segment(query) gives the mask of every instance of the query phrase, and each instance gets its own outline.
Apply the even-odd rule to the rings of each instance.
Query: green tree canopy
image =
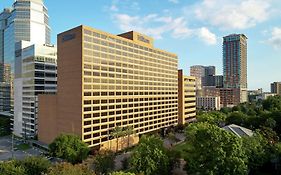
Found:
[[[79,165],[80,164],[73,165],[69,163],[59,163],[61,164],[57,164],[49,168],[48,173],[47,171],[46,175],[95,175],[95,173],[90,170],[89,169],[87,166]]]
[[[189,126],[186,131],[187,140],[190,145],[190,152],[188,152],[188,156],[184,156],[187,160],[187,167],[188,173],[193,174],[219,174],[230,175],[234,174],[238,175],[247,174],[246,156],[242,147],[242,139],[241,139],[233,134],[222,129],[214,125],[206,123],[196,123]]]
[[[50,161],[45,158],[41,157],[28,157],[21,161],[17,161],[17,162],[20,166],[24,167],[26,175],[38,175],[42,173],[46,173],[48,169],[51,165]]]
[[[94,165],[96,174],[107,174],[112,171],[114,170],[115,163],[114,161],[115,157],[114,153],[109,151],[104,151],[106,152],[101,152],[95,156],[94,161]]]
[[[226,117],[226,115],[224,113],[220,112],[211,112],[207,113],[204,113],[200,115],[197,116],[197,121],[200,122],[205,122],[219,126],[220,126],[225,123]]]
[[[0,174],[3,175],[26,175],[25,170],[25,168],[24,167],[17,164],[16,161],[10,161],[8,162],[1,162],[0,165]]]
[[[262,104],[264,109],[270,111],[281,110],[281,96],[272,96],[274,97],[269,97],[265,100],[263,100]]]
[[[134,173],[126,172],[119,171],[117,172],[113,172],[108,175],[136,175]]]
[[[135,148],[130,159],[131,167],[136,173],[142,173],[146,175],[164,175],[168,174],[169,164],[169,159],[167,155],[166,156],[166,151],[163,145],[163,143],[161,139],[157,137],[152,135],[153,136],[142,136],[139,143]]]
[[[66,160],[71,163],[75,164],[76,163],[80,163],[85,159],[87,158],[89,151],[88,145],[81,141],[81,140],[78,136],[72,135],[68,135],[62,134],[59,136],[49,145],[50,153],[52,156],[61,158]]]
[[[268,143],[266,139],[259,133],[255,133],[254,136],[250,137],[243,137],[243,148],[248,158],[248,165],[251,172],[254,172],[266,162],[269,161],[270,157],[269,146],[266,144]]]

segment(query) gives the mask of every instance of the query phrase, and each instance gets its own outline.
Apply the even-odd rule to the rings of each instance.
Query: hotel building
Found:
[[[184,76],[182,70],[179,70],[178,73],[178,123],[180,124],[184,124],[189,122],[190,120],[191,119],[195,118],[196,114],[196,78],[191,76]]]
[[[130,126],[134,128],[136,135],[143,134],[163,128],[178,124],[178,59],[176,55],[153,47],[153,39],[142,34],[132,31],[118,35],[114,35],[85,26],[79,26],[58,35],[58,90],[56,95],[39,95],[39,140],[45,143],[51,143],[60,133],[69,133],[78,135],[85,142],[91,147],[102,149],[109,146],[108,142],[112,139],[111,134],[112,129],[117,126],[124,127]]]

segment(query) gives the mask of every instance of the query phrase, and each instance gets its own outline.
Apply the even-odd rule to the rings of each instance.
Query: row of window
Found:
[[[154,49],[149,48],[141,45],[135,44],[133,44],[133,42],[124,41],[127,39],[117,39],[114,37],[108,36],[103,34],[88,30],[84,30],[84,34],[85,34],[84,40],[89,42],[93,42],[93,41],[95,37],[96,38],[99,40],[101,39],[108,42],[108,44],[111,44],[112,46],[120,44],[121,45],[125,45],[129,47],[145,51],[150,52],[156,54],[160,55],[158,56],[163,56],[177,58],[177,57],[171,54]],[[93,36],[94,38],[92,38]]]
[[[118,91],[120,92],[106,92],[109,96],[114,96],[114,95],[118,96],[133,95],[173,95],[173,94],[177,95],[177,91],[175,92],[176,91],[172,91],[166,92],[168,91],[160,92],[153,92],[149,91],[143,92],[131,92],[125,91],[127,92],[122,92]],[[85,97],[99,96],[103,93],[105,94],[105,92],[96,92],[85,91],[84,94]]]
[[[173,59],[169,58],[163,58],[155,57],[155,55],[147,53],[148,52],[139,52],[135,50],[135,52],[130,51],[132,50],[125,51],[121,51],[114,49],[113,49],[106,47],[102,47],[85,43],[84,46],[84,54],[91,56],[92,55],[96,55],[93,53],[108,54],[108,53],[115,57],[116,55],[116,60],[122,61],[119,59],[121,59],[120,56],[122,56],[130,58],[135,58],[135,60],[141,60],[150,64],[156,63],[165,65],[164,64],[172,66],[176,66],[178,62]],[[140,64],[143,64],[141,61]]]

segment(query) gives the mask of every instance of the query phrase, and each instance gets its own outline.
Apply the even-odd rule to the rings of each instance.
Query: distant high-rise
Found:
[[[247,37],[243,34],[234,34],[223,37],[223,69],[224,83],[224,87],[229,88],[247,88]]]
[[[190,75],[195,77],[196,79],[196,88],[197,90],[202,88],[202,86],[207,86],[208,84],[208,77],[210,76],[214,76],[216,74],[216,70],[215,66],[209,66],[195,65],[190,67]]]
[[[223,72],[224,84],[224,88],[239,89],[240,92],[238,96],[234,97],[236,99],[241,103],[242,102],[246,102],[247,100],[247,37],[243,34],[233,34],[223,37]]]
[[[272,83],[271,84],[271,93],[275,93],[276,94],[281,95],[281,82],[274,82]]]

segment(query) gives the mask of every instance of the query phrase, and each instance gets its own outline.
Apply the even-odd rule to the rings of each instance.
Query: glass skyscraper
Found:
[[[12,8],[8,16],[6,16],[5,20],[3,41],[4,45],[4,54],[2,58],[4,62],[12,65],[12,70],[14,70],[15,50],[15,43],[21,41],[21,40],[28,41],[35,44],[50,44],[50,35],[49,18],[47,13],[47,9],[44,5],[42,0],[16,0],[14,3]],[[5,14],[5,9],[4,12]]]
[[[0,83],[6,83],[5,87],[10,86],[10,93],[11,98],[3,98],[10,100],[10,103],[2,101],[6,104],[11,104],[11,108],[13,111],[13,95],[14,97],[13,88],[13,78],[16,70],[15,65],[15,58],[21,53],[17,53],[15,47],[17,42],[23,41],[27,41],[33,44],[50,44],[50,35],[49,18],[47,9],[44,5],[43,0],[15,0],[11,8],[5,8],[0,14]],[[5,63],[11,65],[11,81],[7,83],[4,79],[4,67]],[[0,90],[0,98],[2,98],[1,93],[7,96],[7,88],[5,88],[5,94]],[[0,106],[3,104],[0,102]],[[4,112],[1,110],[0,108],[0,112]]]

